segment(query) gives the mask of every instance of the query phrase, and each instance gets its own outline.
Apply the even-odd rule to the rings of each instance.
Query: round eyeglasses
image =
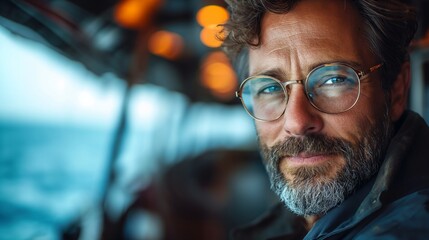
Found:
[[[376,70],[380,68],[383,64],[378,64],[370,68],[366,71],[359,71],[344,63],[330,63],[318,66],[309,72],[305,80],[291,80],[283,82],[270,76],[262,75],[251,76],[243,81],[240,86],[239,91],[236,92],[236,96],[239,97],[245,109],[254,119],[262,121],[273,121],[278,119],[284,114],[288,100],[288,86],[292,84],[303,84],[305,88],[305,92],[308,99],[312,106],[322,112],[332,114],[345,112],[352,108],[358,101],[360,94],[360,81]]]

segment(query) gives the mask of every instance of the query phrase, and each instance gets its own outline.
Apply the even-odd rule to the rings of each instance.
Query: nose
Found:
[[[314,108],[309,101],[306,96],[303,84],[294,84],[288,86],[290,90],[289,93],[289,97],[288,101],[283,118],[284,120],[284,130],[288,135],[293,136],[302,136],[321,131],[323,127],[323,121],[321,117],[321,112]]]

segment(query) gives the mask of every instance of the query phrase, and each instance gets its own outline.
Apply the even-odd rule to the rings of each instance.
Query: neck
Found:
[[[312,228],[317,221],[318,220],[319,220],[321,216],[317,215],[311,215],[313,216],[309,216],[305,217],[306,222],[306,226],[305,226],[308,232],[311,228]]]

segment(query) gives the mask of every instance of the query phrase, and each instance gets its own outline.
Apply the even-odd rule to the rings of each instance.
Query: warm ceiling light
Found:
[[[220,51],[212,51],[214,52],[210,52],[204,59],[202,63],[202,67],[204,68],[205,66],[215,62],[220,62],[228,64],[230,64],[229,60],[227,56],[224,52]]]
[[[115,10],[114,15],[116,22],[122,26],[127,28],[131,28],[135,29],[147,26],[150,23],[152,15],[156,12],[156,8],[160,6],[163,0],[121,0],[116,6]]]
[[[148,42],[148,48],[151,53],[171,60],[177,58],[181,53],[184,47],[183,38],[178,34],[166,31],[158,31],[151,35]]]
[[[214,25],[210,25],[205,27],[201,30],[200,37],[200,39],[204,45],[205,45],[212,48],[216,48],[221,46],[222,42],[218,37],[221,37],[222,39],[222,27]]]
[[[226,9],[220,6],[214,5],[209,5],[200,9],[197,13],[197,21],[201,26],[206,27],[210,25],[216,25],[225,23],[228,19],[229,15]]]
[[[200,74],[201,80],[201,84],[208,89],[209,89],[214,96],[222,100],[229,100],[234,97],[234,93],[238,85],[235,73],[228,59],[224,53],[217,51],[209,54],[203,61],[201,65],[201,70]]]

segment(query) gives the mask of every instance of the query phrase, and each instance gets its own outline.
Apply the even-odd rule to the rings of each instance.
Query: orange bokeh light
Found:
[[[212,48],[216,48],[221,46],[222,42],[218,37],[222,38],[222,29],[224,29],[220,26],[214,25],[210,25],[205,27],[201,30],[200,37],[200,39],[204,45],[205,45]]]
[[[217,51],[209,54],[204,60],[201,66],[201,82],[203,86],[210,90],[213,95],[218,98],[224,100],[228,100],[232,98],[236,89],[238,84],[237,82],[235,73],[228,59],[224,53]]]
[[[121,0],[116,6],[114,14],[115,19],[117,23],[124,27],[134,29],[145,27],[149,24],[152,16],[156,11],[156,10],[161,4],[163,0]]]
[[[216,5],[209,5],[202,8],[197,12],[196,19],[199,24],[203,27],[200,34],[200,39],[203,44],[209,47],[214,48],[220,47],[222,43],[221,39],[223,38],[222,33],[223,28],[220,25],[226,22],[229,18],[229,14],[227,10],[223,7]]]
[[[184,45],[183,38],[178,34],[166,31],[159,31],[154,33],[153,33],[149,39],[148,44],[148,49],[151,53],[171,60],[176,58],[182,53]]]
[[[206,27],[210,25],[216,25],[225,23],[228,19],[229,15],[226,9],[220,6],[214,5],[209,5],[202,8],[197,12],[197,16],[196,17],[197,21],[202,27]]]

